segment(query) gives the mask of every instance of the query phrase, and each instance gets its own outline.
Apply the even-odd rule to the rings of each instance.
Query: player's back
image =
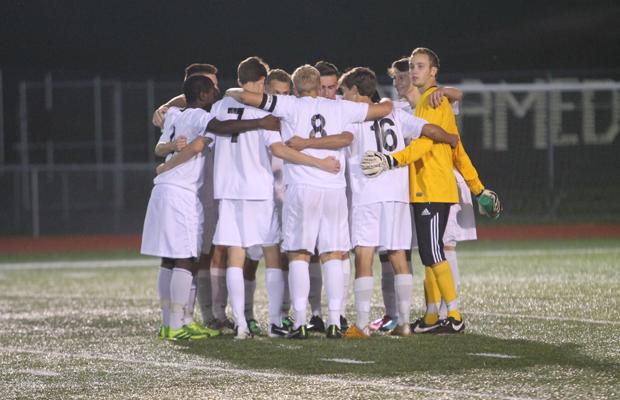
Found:
[[[274,131],[257,130],[229,135],[217,135],[215,139],[214,180],[214,198],[219,199],[269,199],[273,198],[274,183],[269,146],[274,143],[281,141],[279,133]],[[220,120],[228,120],[255,119],[264,117],[267,113],[259,109],[246,106],[229,97],[225,97],[213,105],[212,114]]]
[[[276,100],[271,100],[275,105],[272,111],[275,116],[282,118],[282,138],[284,142],[294,136],[305,138],[323,137],[342,133],[349,124],[363,121],[366,117],[368,110],[368,105],[361,103],[355,103],[343,100],[332,100],[320,97],[273,96]],[[321,158],[332,156],[338,159],[343,167],[338,174],[332,174],[316,168],[285,162],[284,167],[286,184],[298,184],[329,188],[344,188],[346,184],[344,176],[345,168],[345,148],[336,150],[318,149],[304,149],[303,152],[314,157]]]
[[[188,144],[199,137],[204,137],[206,128],[209,122],[213,117],[208,112],[203,109],[197,108],[187,108],[181,110],[171,122],[165,126],[165,130],[164,135],[168,134],[171,141],[180,136],[186,136]],[[203,183],[204,163],[204,155],[201,153],[187,161],[157,176],[154,180],[154,184],[168,184],[180,187],[198,193],[199,190]]]
[[[408,141],[419,137],[422,129],[426,122],[400,109],[395,109],[381,120],[364,122],[351,125],[354,135],[349,162],[350,183],[353,195],[353,204],[368,204],[376,202],[389,201],[409,202],[408,170],[404,168],[394,169],[371,179],[363,174],[360,164],[366,151],[377,151],[386,154],[392,154],[405,148]]]

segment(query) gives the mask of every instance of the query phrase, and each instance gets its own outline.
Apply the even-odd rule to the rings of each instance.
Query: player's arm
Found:
[[[187,144],[187,138],[184,136],[179,136],[179,137],[170,142],[161,142],[156,145],[155,150],[155,155],[160,157],[164,157],[168,154],[172,152],[178,152],[182,150]]]
[[[211,141],[211,138],[199,136],[172,157],[167,161],[157,166],[156,171],[158,175],[164,172],[172,169],[177,166],[186,162],[198,154],[202,153]]]
[[[336,150],[350,145],[353,140],[353,134],[349,132],[343,132],[339,134],[322,137],[309,138],[305,139],[298,136],[294,136],[286,142],[286,145],[298,151],[301,151],[307,148]]]
[[[457,88],[451,87],[439,87],[436,91],[431,94],[429,99],[431,107],[436,108],[440,105],[442,101],[444,96],[447,98],[450,103],[461,101],[463,96],[463,92]]]
[[[243,104],[259,108],[264,108],[260,105],[264,102],[268,101],[266,100],[273,97],[266,94],[262,94],[250,92],[240,88],[231,88],[226,91],[225,95],[231,97],[237,101]]]
[[[266,116],[258,119],[238,120],[231,120],[221,121],[214,118],[208,123],[207,130],[210,132],[218,134],[233,134],[247,131],[263,129],[265,130],[278,131],[280,130],[280,121],[278,118],[271,115]]]
[[[170,107],[177,107],[182,108],[186,107],[186,102],[185,95],[181,94],[169,100],[169,101],[157,108],[153,114],[152,121],[153,125],[158,127],[163,128],[165,119],[165,115]]]
[[[300,152],[283,144],[282,142],[275,142],[270,147],[273,155],[284,160],[292,163],[314,167],[324,170],[324,171],[336,174],[340,171],[340,162],[335,158],[330,156],[323,159],[317,158]]]
[[[456,147],[459,140],[459,136],[455,134],[449,134],[443,129],[439,126],[434,124],[425,124],[421,131],[421,135],[429,138],[435,142],[440,143],[444,143],[449,144],[452,148]]]
[[[373,103],[368,105],[368,111],[365,120],[366,121],[374,120],[382,118],[389,114],[393,109],[393,104],[391,100],[383,97],[379,103]]]

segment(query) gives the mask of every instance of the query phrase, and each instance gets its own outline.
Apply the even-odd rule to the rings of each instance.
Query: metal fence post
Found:
[[[93,79],[93,94],[94,100],[93,104],[94,108],[94,123],[95,157],[95,161],[97,165],[101,165],[103,162],[103,148],[102,117],[102,103],[101,80],[98,76]],[[97,190],[101,192],[103,185],[103,175],[99,170],[96,174],[96,180]]]
[[[4,123],[4,116],[3,93],[3,79],[2,70],[0,70],[0,164],[5,164],[5,146],[4,142],[5,138]]]
[[[38,172],[38,168],[34,167],[31,170],[31,185],[32,197],[31,195],[32,203],[31,207],[32,221],[32,237],[37,238],[40,236],[40,226],[39,203],[39,193]]]
[[[120,212],[124,204],[124,177],[122,172],[123,162],[123,141],[122,118],[122,90],[121,83],[117,81],[114,85],[114,166],[114,229],[117,233],[120,228]]]
[[[27,84],[24,80],[19,83],[19,114],[20,152],[20,164],[22,168],[22,201],[26,210],[30,203],[29,196],[29,189],[27,184],[28,180],[27,170],[29,163],[28,127],[27,104]]]

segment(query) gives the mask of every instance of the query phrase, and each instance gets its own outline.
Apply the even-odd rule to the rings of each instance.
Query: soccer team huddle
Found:
[[[166,160],[158,166],[144,224],[141,253],[162,258],[157,280],[162,318],[159,337],[170,340],[200,340],[232,331],[235,339],[246,339],[262,333],[253,313],[257,265],[264,258],[270,337],[305,339],[311,331],[325,333],[328,338],[367,338],[377,331],[403,336],[420,333],[460,333],[465,327],[458,305],[458,264],[455,251],[457,242],[476,239],[472,192],[476,197],[480,213],[497,219],[502,209],[497,195],[484,187],[460,140],[455,118],[463,92],[455,88],[436,86],[440,60],[430,48],[416,48],[409,57],[394,61],[388,70],[400,100],[378,99],[376,74],[368,68],[356,67],[341,75],[333,64],[323,61],[297,68],[291,75],[280,69],[272,69],[258,56],[243,60],[236,71],[239,88],[229,89],[220,101],[216,67],[209,64],[193,64],[187,67],[182,94],[156,110],[152,121],[163,130],[154,152]],[[413,281],[410,250],[417,247],[425,271],[423,283],[426,309],[423,316],[410,322]],[[383,318],[372,320],[370,313],[374,286],[373,263],[377,251],[382,265],[381,285],[385,309]],[[346,313],[352,269],[355,318]],[[193,319],[196,299],[204,322]],[[324,287],[328,314],[323,315],[321,296]],[[226,315],[227,301],[232,311],[232,322]],[[353,269],[350,254],[355,254]]]

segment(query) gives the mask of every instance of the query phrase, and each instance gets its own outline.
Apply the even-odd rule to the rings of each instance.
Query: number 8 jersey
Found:
[[[352,194],[352,205],[359,205],[391,201],[409,203],[409,185],[408,168],[398,168],[387,171],[374,178],[366,177],[361,170],[360,163],[366,151],[377,151],[386,154],[390,154],[406,148],[406,141],[417,139],[420,135],[423,127],[427,122],[400,109],[394,109],[394,111],[382,119],[349,125],[346,130],[354,133],[354,139],[351,145],[348,169]]]

